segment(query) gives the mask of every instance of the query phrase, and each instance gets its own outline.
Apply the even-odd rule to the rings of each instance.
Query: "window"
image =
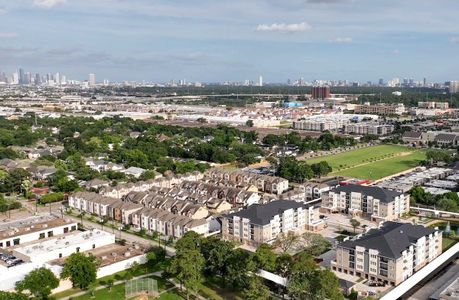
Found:
[[[69,232],[69,228],[67,227],[66,226],[63,230],[64,234]]]
[[[7,241],[6,243],[6,247],[9,247],[11,245],[10,241]]]
[[[3,242],[0,242],[0,248],[3,247]]]
[[[92,246],[92,247],[94,250],[96,246],[95,245],[94,243]]]
[[[76,250],[77,253],[81,252],[80,251],[80,247],[77,247]]]
[[[75,225],[71,227],[71,231],[75,231],[77,228]]]
[[[63,254],[62,256],[62,253],[59,253],[59,258],[62,258]]]
[[[45,237],[45,233],[40,233],[39,235],[39,239],[44,239]]]
[[[14,245],[19,245],[20,241],[20,239],[18,238],[16,239],[14,239],[13,242]]]
[[[48,233],[48,237],[52,237],[53,235],[53,231],[49,231]]]

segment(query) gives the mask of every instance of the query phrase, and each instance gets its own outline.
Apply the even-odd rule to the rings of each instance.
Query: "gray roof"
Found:
[[[346,248],[353,249],[357,246],[366,247],[364,248],[378,250],[381,256],[396,259],[402,256],[402,252],[408,248],[420,238],[427,235],[431,234],[436,231],[431,228],[427,228],[421,225],[414,225],[407,223],[389,222],[385,222],[381,228],[377,229],[372,229],[358,239],[353,241],[351,240],[341,243],[340,246]]]
[[[403,133],[403,137],[410,138],[421,138],[421,132],[415,131],[407,131]]]
[[[347,184],[349,185],[344,185],[336,188],[330,191],[337,193],[343,192],[348,193],[354,192],[363,194],[368,196],[372,196],[374,198],[386,203],[394,201],[395,198],[403,193],[375,186],[366,186],[354,184]]]
[[[296,209],[300,207],[307,208],[311,206],[300,202],[285,200],[278,200],[265,204],[254,204],[245,209],[235,213],[230,214],[226,217],[231,218],[236,215],[237,217],[249,219],[251,223],[258,225],[264,225],[269,224],[275,215],[278,215],[289,209]]]
[[[457,135],[453,133],[440,133],[433,139],[436,141],[454,141]]]

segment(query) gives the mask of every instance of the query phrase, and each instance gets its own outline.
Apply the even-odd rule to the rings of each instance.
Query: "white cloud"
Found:
[[[260,24],[256,27],[256,31],[277,32],[293,33],[296,32],[305,32],[311,30],[312,27],[307,23],[305,22],[301,22],[303,23],[294,23],[290,24],[282,23],[264,24]]]
[[[348,37],[337,37],[337,38],[330,40],[330,42],[335,43],[351,43],[353,41],[352,38]]]
[[[18,34],[14,32],[0,32],[0,38],[13,38],[18,36]]]
[[[36,6],[44,8],[52,8],[58,5],[62,4],[66,2],[66,0],[34,0],[33,3]]]
[[[452,37],[450,40],[450,42],[455,43],[459,43],[459,37]]]

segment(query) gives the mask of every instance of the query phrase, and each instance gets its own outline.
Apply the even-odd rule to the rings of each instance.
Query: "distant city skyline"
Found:
[[[258,80],[262,74],[264,83],[285,83],[287,79],[304,78],[308,81],[315,79],[360,81],[399,78],[414,78],[422,81],[425,76],[429,82],[442,82],[459,79],[459,21],[457,17],[459,2],[452,0],[431,1],[427,0],[374,0],[240,0],[226,1],[204,0],[128,0],[19,0],[0,3],[0,72],[13,73],[20,67],[43,75],[52,70],[79,80],[88,79],[88,73],[96,73],[98,79],[166,82],[172,79],[185,79],[190,81],[211,82]]]

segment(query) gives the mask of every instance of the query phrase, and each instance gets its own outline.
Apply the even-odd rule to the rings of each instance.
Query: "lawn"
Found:
[[[457,242],[457,241],[450,238],[444,237],[442,239],[442,247],[443,251],[446,251],[448,249]]]
[[[125,299],[125,283],[117,285],[112,287],[111,291],[107,288],[102,289],[94,292],[94,297],[92,297],[90,293],[77,297],[71,298],[77,300],[89,300],[93,299],[102,300],[106,300]],[[162,295],[157,299],[166,300],[180,300],[184,298],[180,296],[172,290],[170,290]],[[166,283],[164,279],[157,277],[151,276],[150,278],[156,279],[158,283],[158,287],[159,291],[173,287],[170,283]]]
[[[321,161],[327,161],[334,171],[347,167],[351,167],[357,165],[367,163],[372,159],[380,159],[384,158],[389,157],[398,153],[406,152],[411,150],[404,146],[396,145],[378,145],[376,146],[368,147],[351,151],[349,151],[334,155],[324,156],[307,160],[308,164],[317,163]]]
[[[316,163],[322,161],[327,161],[334,171],[331,175],[336,175],[366,179],[375,180],[418,166],[419,162],[425,159],[425,153],[420,150],[415,150],[399,145],[378,145],[338,154],[307,160],[308,163]]]
[[[341,171],[333,172],[333,175],[338,175],[358,178],[361,179],[366,179],[375,180],[401,172],[418,166],[421,161],[425,159],[425,152],[419,150],[411,152],[409,155],[403,156],[398,156],[391,158],[379,161],[372,162],[365,165],[347,169]]]

